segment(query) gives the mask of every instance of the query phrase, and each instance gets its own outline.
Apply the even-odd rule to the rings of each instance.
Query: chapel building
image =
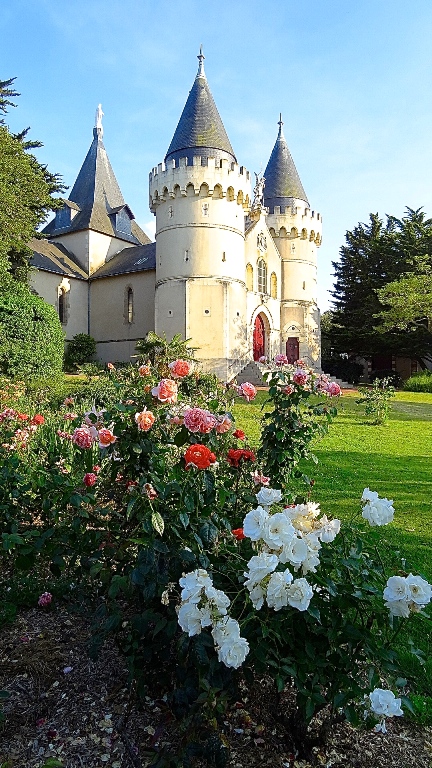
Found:
[[[91,145],[68,199],[44,229],[47,240],[33,240],[33,289],[57,309],[68,342],[78,333],[89,333],[97,342],[97,357],[102,361],[127,361],[135,352],[135,344],[151,330],[168,338],[179,333],[198,349],[196,355],[206,370],[216,372],[223,380],[231,380],[251,361],[285,352],[290,362],[303,358],[318,371],[320,367],[320,328],[317,301],[317,251],[321,243],[322,218],[311,208],[285,140],[281,118],[276,141],[262,179],[258,175],[252,191],[250,173],[238,162],[212,96],[204,70],[204,56],[200,53],[197,74],[164,160],[152,169],[149,176],[149,206],[156,218],[156,242],[152,242],[135,221],[131,208],[124,199],[105,150],[100,107]]]

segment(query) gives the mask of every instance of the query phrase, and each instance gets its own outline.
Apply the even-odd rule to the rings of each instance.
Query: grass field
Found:
[[[304,469],[316,481],[313,491],[313,499],[320,502],[322,510],[330,516],[347,520],[360,508],[359,502],[363,489],[367,487],[394,501],[395,521],[384,528],[370,530],[371,541],[379,540],[383,550],[385,563],[397,569],[402,567],[402,558],[406,559],[406,568],[420,573],[432,582],[432,394],[405,392],[399,392],[392,403],[389,421],[384,426],[371,426],[363,414],[363,407],[355,403],[357,393],[346,391],[337,403],[338,416],[330,427],[329,434],[316,445],[315,452],[319,460],[318,465],[305,465]],[[259,392],[256,400],[250,404],[239,404],[235,406],[236,425],[245,431],[252,443],[257,444],[260,431],[261,406],[267,398],[267,392]],[[432,697],[432,627],[425,637],[424,625],[414,620],[410,624],[410,634],[429,659],[421,672],[420,685],[423,692]],[[406,665],[413,669],[417,667],[415,658],[407,654]],[[405,648],[408,641],[406,636],[401,642]]]

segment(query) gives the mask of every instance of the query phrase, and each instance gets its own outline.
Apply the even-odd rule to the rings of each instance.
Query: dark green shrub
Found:
[[[353,384],[357,384],[364,373],[364,367],[362,364],[350,359],[343,358],[339,356],[332,356],[331,358],[322,358],[322,369],[328,374],[339,378]]]
[[[404,390],[408,391],[419,392],[425,392],[432,393],[432,371],[426,370],[413,374],[404,384]]]
[[[94,338],[89,335],[84,333],[75,335],[67,347],[65,363],[68,370],[74,370],[78,367],[89,362],[96,352],[96,342]]]
[[[14,379],[28,380],[41,379],[52,379],[61,375],[64,350],[64,337],[60,322],[55,309],[41,298],[31,293],[27,287],[17,283],[8,288],[0,295],[0,373]]]

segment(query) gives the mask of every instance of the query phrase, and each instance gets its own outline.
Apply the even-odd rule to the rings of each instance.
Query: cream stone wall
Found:
[[[300,356],[318,370],[320,366],[320,318],[317,303],[317,252],[322,240],[322,216],[309,208],[304,201],[295,200],[291,210],[283,214],[275,206],[275,213],[267,215],[267,223],[275,243],[281,256],[282,267],[281,312],[281,351],[285,351],[286,340],[290,337],[298,337],[300,347]]]
[[[131,247],[133,243],[114,237],[109,236],[92,230],[83,230],[81,231],[68,233],[57,235],[52,239],[56,243],[62,243],[75,257],[77,261],[86,272],[91,275],[107,261],[124,248]]]
[[[31,286],[37,293],[58,311],[59,307],[58,299],[62,288],[65,294],[66,323],[62,325],[65,335],[65,340],[70,341],[77,333],[88,333],[88,286],[87,281],[69,277],[64,277],[60,275],[42,270],[34,270],[31,274]]]
[[[90,282],[90,333],[97,341],[97,358],[105,362],[114,361],[129,361],[131,356],[135,354],[135,347],[136,341],[142,339],[149,330],[154,330],[154,312],[155,270],[96,279]],[[128,287],[133,289],[133,320],[131,324],[128,320],[127,297]]]
[[[187,166],[184,158],[176,168],[172,161],[166,168],[162,163],[150,173],[150,208],[156,215],[156,293],[155,316],[156,333],[184,333],[198,349],[197,356],[207,370],[212,370],[225,379],[227,372],[242,366],[247,356],[247,336],[239,327],[246,317],[246,295],[244,261],[244,215],[249,206],[250,184],[249,173],[237,164],[222,160],[222,167],[216,167],[214,159],[208,159],[208,166],[201,166],[201,157],[195,157],[192,165]],[[174,316],[177,311],[180,315],[175,323]]]

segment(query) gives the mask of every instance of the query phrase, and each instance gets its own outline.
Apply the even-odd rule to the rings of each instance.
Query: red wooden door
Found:
[[[288,359],[288,363],[293,364],[299,359],[299,341],[297,337],[288,337],[286,344],[286,355]]]
[[[261,357],[265,355],[265,329],[263,320],[259,314],[255,320],[253,334],[253,358],[256,362]]]

